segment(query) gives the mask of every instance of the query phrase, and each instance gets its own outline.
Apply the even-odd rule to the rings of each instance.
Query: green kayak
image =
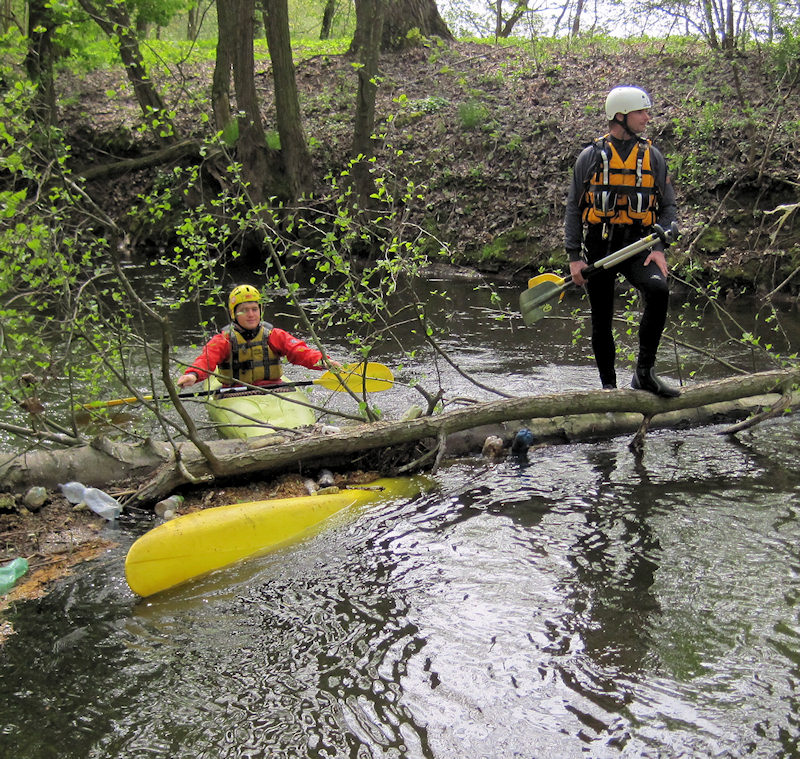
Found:
[[[282,429],[290,429],[313,425],[317,421],[314,412],[308,405],[310,401],[309,394],[303,389],[289,387],[283,390],[278,386],[265,392],[251,391],[224,390],[208,397],[206,404],[208,415],[222,437],[243,439],[274,434]]]

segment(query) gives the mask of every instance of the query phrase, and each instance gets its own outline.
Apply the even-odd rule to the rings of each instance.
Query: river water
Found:
[[[106,527],[120,545],[60,582],[46,598],[17,605],[9,615],[17,631],[0,652],[0,757],[43,758],[424,757],[470,759],[605,757],[788,757],[800,755],[800,423],[791,417],[768,422],[733,439],[715,427],[650,433],[641,457],[630,452],[627,437],[533,449],[523,458],[491,463],[477,457],[447,463],[434,477],[435,488],[424,495],[341,515],[316,535],[290,548],[217,572],[145,601],[134,597],[123,578],[124,553],[144,526]],[[570,319],[556,320],[545,329],[525,330],[518,321],[494,321],[485,295],[464,283],[447,345],[464,368],[511,394],[592,388],[597,380],[585,345],[572,346]],[[441,379],[452,395],[478,396],[449,365],[419,357],[404,371]],[[387,415],[401,410],[416,393],[401,389],[381,400]]]

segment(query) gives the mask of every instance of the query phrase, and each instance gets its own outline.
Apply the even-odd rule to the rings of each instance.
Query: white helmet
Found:
[[[614,120],[616,114],[621,112],[624,116],[633,111],[649,108],[652,106],[650,98],[646,92],[640,88],[629,86],[622,86],[614,88],[610,91],[606,99],[605,108],[606,115],[609,121]]]

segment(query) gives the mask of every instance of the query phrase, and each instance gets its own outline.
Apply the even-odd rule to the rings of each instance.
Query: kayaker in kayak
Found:
[[[181,388],[189,387],[215,373],[226,388],[242,382],[249,385],[266,386],[280,384],[282,376],[281,358],[285,357],[291,363],[309,368],[322,368],[322,353],[289,333],[261,320],[261,293],[252,285],[239,285],[231,291],[228,302],[231,324],[207,342],[201,353],[177,380],[176,384]],[[339,363],[331,362],[337,368]]]

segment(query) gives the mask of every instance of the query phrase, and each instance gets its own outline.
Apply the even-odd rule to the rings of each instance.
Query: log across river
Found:
[[[793,402],[791,372],[735,378],[722,371],[709,386],[690,381],[674,408],[634,391],[598,392],[592,362],[570,341],[571,326],[559,322],[545,335],[491,323],[465,294],[448,347],[484,385],[495,385],[515,399],[477,393],[451,365],[435,360],[410,360],[405,370],[423,381],[440,381],[451,398],[477,395],[482,405],[449,404],[441,415],[393,425],[417,394],[409,388],[382,395],[383,422],[367,434],[331,440],[328,454],[346,444],[351,464],[366,446],[420,438],[455,446],[438,461],[431,491],[343,510],[305,539],[141,600],[125,582],[124,561],[129,547],[151,524],[106,525],[99,535],[118,544],[57,583],[47,597],[15,604],[5,612],[16,633],[5,642],[0,660],[0,745],[8,756],[49,757],[128,759],[142,757],[450,757],[794,756],[800,746],[797,694],[800,689],[800,508],[800,422],[778,404]],[[511,427],[544,419],[537,444],[523,455],[490,460],[474,453],[474,440],[455,448],[459,434],[507,419]],[[739,397],[757,398],[736,416],[764,409],[762,423],[729,435],[731,418],[669,419],[698,406],[708,411]],[[214,442],[243,472],[264,462],[265,449]],[[308,453],[302,439],[266,452],[282,462]],[[141,468],[155,489],[170,485],[173,467],[159,480],[149,462]],[[644,417],[656,412],[641,448],[630,445]],[[142,456],[163,456],[160,444],[141,445]],[[94,448],[113,457],[114,444],[98,439]],[[627,420],[622,433],[601,426]]]

